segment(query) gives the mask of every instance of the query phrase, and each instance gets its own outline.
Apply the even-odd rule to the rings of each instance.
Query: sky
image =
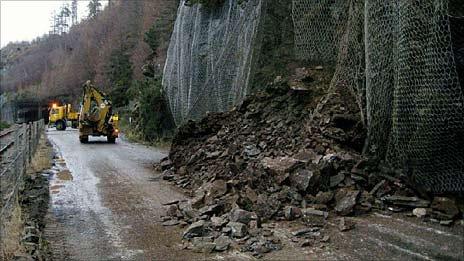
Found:
[[[23,41],[30,41],[49,32],[51,23],[51,17],[54,10],[58,10],[64,3],[68,3],[70,5],[71,1],[65,0],[0,0],[1,17],[0,46],[3,47],[10,42]],[[79,0],[78,9],[79,19],[86,18],[88,11],[87,7],[88,3],[88,0]],[[102,1],[103,6],[106,6],[106,1]]]

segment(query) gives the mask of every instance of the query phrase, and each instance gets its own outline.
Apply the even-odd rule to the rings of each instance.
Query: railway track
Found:
[[[15,139],[14,135],[17,129],[16,126],[15,128],[11,128],[0,133],[0,154],[2,158],[2,163],[4,159],[4,157],[2,156],[6,155],[6,153],[14,144],[15,143]]]

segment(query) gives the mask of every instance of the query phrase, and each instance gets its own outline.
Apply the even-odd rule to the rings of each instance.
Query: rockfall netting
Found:
[[[293,20],[295,58],[335,68],[329,93],[316,109],[314,116],[320,114],[337,89],[343,88],[348,90],[356,100],[368,133],[366,152],[385,160],[399,168],[427,190],[437,192],[464,191],[464,159],[463,78],[464,48],[464,19],[448,16],[448,0],[347,0],[343,1],[323,0],[293,0],[288,2],[292,7],[291,16]],[[240,102],[249,91],[250,82],[253,75],[253,61],[259,53],[259,28],[266,11],[264,6],[276,0],[250,0],[246,1],[226,0],[220,7],[208,9],[200,5],[186,6],[182,0],[179,9],[168,53],[164,74],[163,84],[176,124],[180,125],[189,119],[199,119],[209,111],[225,111]]]
[[[462,79],[458,76],[462,69],[458,64],[461,58],[457,55],[462,48],[462,26],[457,19],[449,18],[447,0],[393,0],[335,1],[307,0],[293,0],[293,15],[295,30],[297,56],[334,65],[335,71],[331,89],[349,88],[356,97],[368,130],[368,153],[384,158],[393,165],[403,169],[410,178],[423,186],[426,190],[436,192],[464,192],[464,148],[463,140],[464,132]]]
[[[248,86],[253,55],[253,46],[260,19],[262,0],[252,0],[246,1],[226,0],[219,8],[209,8],[198,5],[189,6],[184,4],[185,0],[181,0],[168,52],[164,74],[163,83],[176,124],[179,125],[189,119],[198,119],[204,116],[206,112],[224,111],[229,109],[244,98],[248,91]]]

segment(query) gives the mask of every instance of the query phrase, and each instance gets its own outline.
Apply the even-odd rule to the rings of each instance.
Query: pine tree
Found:
[[[101,5],[100,0],[90,0],[89,5],[88,3],[89,14],[89,18],[94,18],[101,10],[102,3]]]

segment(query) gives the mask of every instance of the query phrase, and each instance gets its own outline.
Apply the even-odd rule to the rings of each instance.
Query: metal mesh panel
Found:
[[[331,100],[331,95],[341,88],[347,89],[355,98],[368,132],[368,152],[404,170],[413,179],[430,191],[464,191],[464,145],[463,92],[459,81],[464,53],[464,46],[455,46],[463,41],[461,19],[453,18],[451,24],[446,0],[350,0],[344,1],[322,0],[292,0],[292,18],[294,23],[295,51],[297,58],[329,65],[335,68],[329,93],[317,108],[323,110],[324,104]],[[258,25],[262,21],[264,0],[235,1],[228,0],[220,7],[208,10],[198,5],[187,7],[181,2],[168,53],[163,83],[177,125],[189,119],[200,119],[207,111],[223,111],[229,109],[244,98],[248,91],[252,60],[256,54],[253,49],[257,38]]]
[[[464,191],[463,96],[455,60],[460,49],[452,45],[450,25],[446,0],[428,0],[416,1],[406,0],[384,1],[380,0],[350,1],[341,1],[349,5],[335,4],[331,1],[301,0],[293,0],[293,17],[295,25],[296,50],[299,57],[328,63],[332,61],[334,45],[337,60],[331,63],[336,67],[331,88],[349,88],[356,99],[362,113],[366,118],[370,153],[386,159],[393,165],[404,169],[408,175],[426,189],[433,192],[456,191]],[[347,14],[347,20],[340,16],[329,14]],[[463,32],[452,32],[457,36]],[[323,103],[332,96],[328,95]]]
[[[463,96],[456,70],[451,42],[449,18],[447,14],[447,8],[446,1],[439,0],[419,1],[400,0],[398,8],[398,32],[397,53],[395,58],[398,67],[396,84],[394,85],[393,106],[392,143],[395,145],[390,147],[388,157],[391,162],[406,164],[411,170],[412,178],[424,185],[427,189],[437,191],[455,191],[464,190],[464,155],[463,144],[459,144],[458,140],[463,134],[464,121],[463,116]]]
[[[295,29],[295,47],[299,57],[303,59],[326,63],[334,62],[337,60],[338,46],[342,31],[340,28],[346,24],[347,14],[346,12],[349,1],[317,0],[293,0],[292,10]]]
[[[200,5],[187,6],[181,1],[169,48],[164,72],[163,85],[177,126],[189,119],[199,119],[209,111],[224,111],[230,108],[243,99],[248,91],[248,85],[250,74],[253,48],[252,47],[260,19],[262,0],[256,0],[244,1],[240,4],[233,0],[227,0],[220,8],[207,9]]]

